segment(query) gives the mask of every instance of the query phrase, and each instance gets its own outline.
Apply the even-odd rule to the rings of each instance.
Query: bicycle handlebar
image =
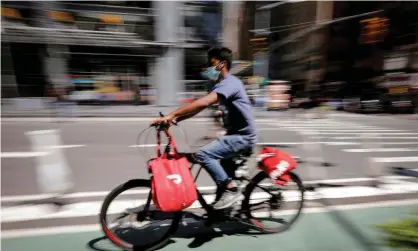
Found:
[[[154,127],[158,130],[164,130],[168,128],[170,126],[168,122],[166,121],[163,122],[159,124],[155,125],[152,126]],[[174,121],[172,121],[172,124],[176,126],[178,125],[178,123]],[[164,117],[164,114],[161,112],[159,112],[160,117]]]

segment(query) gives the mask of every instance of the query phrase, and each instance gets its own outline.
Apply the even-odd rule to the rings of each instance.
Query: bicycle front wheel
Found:
[[[182,212],[168,213],[161,212],[152,202],[150,187],[151,183],[149,180],[135,179],[122,184],[117,187],[108,194],[103,203],[100,213],[100,221],[102,229],[108,239],[116,245],[126,250],[138,250],[151,251],[163,247],[177,230],[182,216]],[[141,195],[146,197],[138,199]],[[120,200],[115,199],[120,198]]]
[[[299,217],[303,208],[304,198],[304,188],[302,182],[298,176],[290,171],[289,173],[291,180],[286,186],[281,186],[272,181],[264,172],[259,172],[246,187],[245,193],[245,197],[242,204],[242,209],[245,213],[248,220],[254,225],[256,229],[264,233],[278,233],[287,230]]]

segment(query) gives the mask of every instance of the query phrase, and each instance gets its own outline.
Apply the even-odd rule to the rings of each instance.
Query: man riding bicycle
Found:
[[[257,138],[253,113],[251,104],[241,80],[229,73],[232,63],[232,51],[224,47],[217,47],[208,50],[208,68],[201,74],[206,78],[215,82],[215,85],[209,94],[197,100],[174,111],[165,117],[156,119],[151,125],[155,125],[164,122],[170,123],[174,120],[178,122],[192,117],[213,104],[218,103],[226,108],[227,112],[227,116],[226,135],[218,138],[205,146],[195,153],[195,158],[201,165],[207,169],[216,182],[220,196],[212,206],[216,209],[223,209],[230,206],[240,199],[240,194],[230,178],[218,160],[230,159],[238,155],[244,151],[248,151],[255,146]]]

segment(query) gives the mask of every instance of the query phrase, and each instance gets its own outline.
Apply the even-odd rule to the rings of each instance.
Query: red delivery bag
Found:
[[[281,150],[268,147],[264,147],[260,152],[258,159],[259,163],[258,167],[262,170],[273,180],[280,185],[284,185],[290,180],[290,176],[288,172],[296,168],[297,162],[291,155]]]
[[[151,188],[153,200],[156,206],[165,212],[173,212],[180,211],[191,206],[198,198],[196,185],[190,170],[188,160],[184,157],[180,157],[176,151],[174,141],[170,140],[170,146],[173,153],[169,155],[165,153],[162,156],[158,148],[158,157],[152,160],[148,163],[148,167],[151,171],[152,175]]]

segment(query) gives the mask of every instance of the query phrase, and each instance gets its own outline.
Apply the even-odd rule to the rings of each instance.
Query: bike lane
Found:
[[[282,250],[291,251],[314,250],[332,250],[349,251],[356,250],[385,251],[390,249],[382,246],[381,234],[372,226],[392,220],[401,219],[413,213],[418,207],[418,203],[410,205],[403,205],[380,207],[343,210],[323,212],[322,210],[305,213],[291,229],[283,233],[270,235],[250,234],[230,234],[224,235],[220,234],[212,235],[205,231],[196,238],[192,229],[189,237],[174,237],[172,242],[161,250],[168,251],[179,251],[196,248],[203,251],[224,250],[257,251],[255,250],[272,251]],[[13,251],[39,250],[48,251],[83,251],[87,250],[112,251],[122,250],[105,240],[99,240],[104,235],[99,231],[91,231],[92,232],[70,233],[63,234],[58,233],[40,236],[24,237],[2,238],[2,250]],[[94,245],[90,244],[95,241]]]

